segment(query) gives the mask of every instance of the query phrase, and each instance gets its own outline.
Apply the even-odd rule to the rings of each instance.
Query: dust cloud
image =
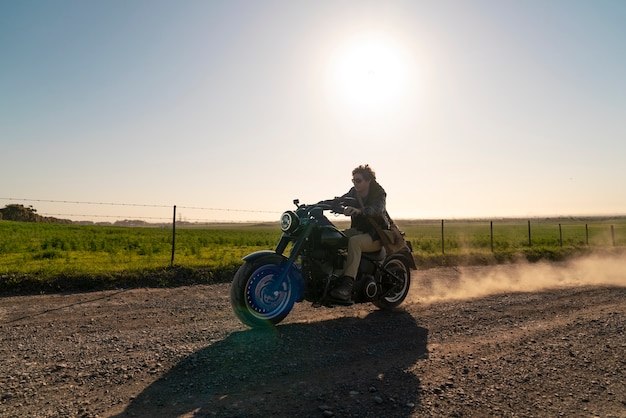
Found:
[[[521,263],[484,267],[441,268],[415,272],[411,290],[407,302],[412,303],[430,303],[439,301],[480,297],[494,294],[514,292],[534,292],[553,288],[593,285],[626,286],[626,256],[623,254],[585,257],[566,262],[557,262]]]

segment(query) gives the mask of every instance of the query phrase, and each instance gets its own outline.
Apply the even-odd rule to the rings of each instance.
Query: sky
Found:
[[[38,213],[77,220],[170,219],[175,204],[178,218],[190,221],[273,221],[293,206],[293,198],[307,204],[344,194],[351,186],[351,170],[362,163],[372,166],[387,194],[387,209],[393,218],[429,219],[605,215],[626,215],[626,1],[532,0],[403,1],[339,0],[294,1],[286,0],[180,0],[34,1],[0,0],[0,207],[10,204],[32,205]]]

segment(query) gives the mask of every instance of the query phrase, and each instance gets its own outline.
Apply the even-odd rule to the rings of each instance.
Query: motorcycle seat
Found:
[[[386,253],[384,247],[379,250],[380,251],[370,252],[364,252],[363,251],[362,256],[374,261],[381,261],[385,259]]]

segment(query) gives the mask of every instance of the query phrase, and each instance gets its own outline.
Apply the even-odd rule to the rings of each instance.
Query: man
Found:
[[[352,177],[353,187],[342,197],[350,197],[356,199],[357,205],[345,207],[344,214],[351,217],[351,229],[345,232],[349,236],[347,258],[343,276],[336,287],[330,291],[330,295],[337,300],[350,301],[353,286],[358,270],[362,252],[372,252],[379,251],[382,247],[380,239],[370,219],[374,220],[384,229],[388,229],[389,223],[386,215],[386,191],[377,183],[375,173],[368,164],[359,166],[352,171]]]

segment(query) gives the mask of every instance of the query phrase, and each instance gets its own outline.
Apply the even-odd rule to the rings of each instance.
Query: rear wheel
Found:
[[[381,297],[373,302],[374,305],[382,309],[392,309],[398,306],[403,302],[407,295],[410,287],[410,270],[402,260],[398,258],[391,258],[384,263],[383,268],[380,272],[380,283],[382,291]]]
[[[231,286],[231,305],[236,315],[244,324],[256,328],[266,327],[275,325],[282,321],[289,313],[295,304],[295,291],[288,276],[280,283],[276,282],[280,276],[282,257],[268,257],[253,263],[246,262],[236,273]]]

